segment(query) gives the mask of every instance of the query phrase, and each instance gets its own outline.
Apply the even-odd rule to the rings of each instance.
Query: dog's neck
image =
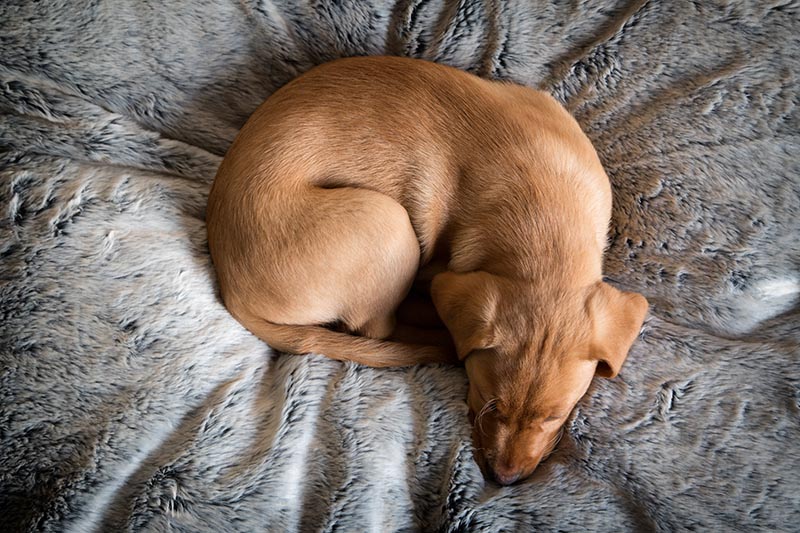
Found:
[[[450,248],[460,252],[449,257],[449,269],[458,272],[481,270],[512,279],[528,280],[536,286],[573,287],[587,286],[600,280],[602,276],[603,241],[597,235],[604,235],[607,230],[607,219],[586,211],[586,203],[598,200],[567,184],[544,191],[522,181],[506,180],[501,187],[494,185],[495,198],[481,198],[480,205],[474,202],[462,202],[462,208],[455,216],[449,234]],[[506,227],[509,231],[496,231]],[[526,247],[519,243],[532,243]]]

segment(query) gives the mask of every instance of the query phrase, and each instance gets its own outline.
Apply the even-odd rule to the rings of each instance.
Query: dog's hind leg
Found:
[[[339,280],[343,306],[341,318],[350,331],[368,337],[379,339],[388,338],[395,326],[395,311],[408,292],[419,268],[420,246],[406,211],[401,205],[385,195],[372,191],[360,189],[332,189],[325,192],[348,196],[345,201],[352,209],[349,215],[350,220],[342,226],[349,235],[343,239],[347,250],[332,253],[342,256],[343,251],[348,255],[345,259],[337,257],[333,260],[350,272]]]
[[[420,247],[406,210],[391,198],[374,191],[351,187],[329,188],[309,187],[292,195],[286,193],[280,219],[266,220],[259,230],[264,232],[255,241],[262,243],[258,257],[247,256],[249,275],[242,278],[253,281],[248,292],[252,297],[238,300],[247,304],[246,313],[276,324],[293,325],[322,325],[340,321],[348,332],[374,338],[387,338],[394,328],[396,308],[408,292],[419,267]]]
[[[391,311],[387,314],[377,316],[369,320],[355,332],[363,336],[378,339],[384,339],[389,337],[395,329],[396,320],[394,311]]]

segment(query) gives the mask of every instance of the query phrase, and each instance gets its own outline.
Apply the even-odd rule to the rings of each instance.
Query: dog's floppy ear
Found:
[[[590,357],[598,361],[596,375],[612,379],[618,374],[625,359],[640,330],[649,306],[647,301],[641,294],[621,291],[604,282],[600,282],[590,289],[587,304],[589,316],[592,324],[592,345]]]
[[[459,359],[463,360],[470,352],[480,349],[487,349],[494,346],[496,333],[493,325],[498,297],[498,287],[496,281],[492,275],[482,271],[459,273],[447,271],[434,276],[431,285],[431,297],[439,315],[453,338]]]

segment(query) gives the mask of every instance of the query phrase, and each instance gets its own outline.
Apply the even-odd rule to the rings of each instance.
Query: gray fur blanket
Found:
[[[157,531],[705,531],[800,530],[800,110],[798,103],[800,8],[797,1],[716,2],[467,0],[327,1],[249,0],[212,2],[4,0],[0,13],[0,531]],[[572,415],[556,453],[526,482],[505,489],[483,479],[472,457],[463,368],[439,366],[376,370],[317,357],[275,354],[228,315],[219,300],[206,244],[204,210],[209,186],[221,157],[250,112],[274,90],[311,66],[337,57],[370,54],[409,55],[548,90],[566,104],[592,138],[614,184],[615,204],[605,269],[612,283],[647,295],[652,313],[619,378],[597,381]]]

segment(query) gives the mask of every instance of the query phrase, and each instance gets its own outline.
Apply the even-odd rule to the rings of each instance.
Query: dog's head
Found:
[[[534,290],[520,281],[501,278],[485,272],[456,273],[444,272],[433,279],[431,293],[436,309],[452,335],[460,359],[464,360],[469,380],[468,404],[474,425],[473,433],[477,459],[486,473],[504,486],[527,477],[554,448],[567,418],[596,375],[608,378],[616,376],[639,332],[648,308],[646,299],[638,294],[620,291],[601,281],[589,286],[548,291]]]

